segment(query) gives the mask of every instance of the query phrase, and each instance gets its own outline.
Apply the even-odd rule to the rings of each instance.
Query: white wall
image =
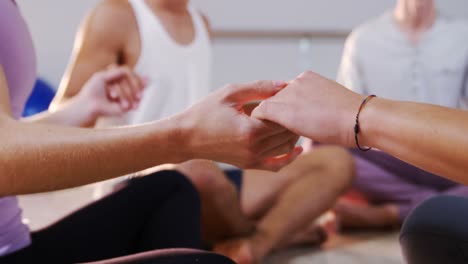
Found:
[[[195,3],[208,13],[214,22],[215,26],[225,28],[239,28],[284,29],[350,29],[357,24],[370,17],[380,13],[384,10],[393,6],[396,0],[282,0],[238,0],[234,1],[208,0],[194,0]],[[468,1],[464,0],[438,0],[438,4],[443,11],[451,14],[468,16]]]
[[[194,0],[197,5],[210,17],[214,28],[231,29],[334,29],[348,30],[365,20],[378,14],[393,5],[395,0],[355,0],[351,1],[335,0],[238,0],[234,1],[208,0]],[[290,79],[305,68],[311,68],[330,77],[334,78],[341,54],[343,40],[316,40],[311,40],[309,51],[301,54],[299,40],[267,41],[216,41],[215,46],[215,60],[214,81],[215,87],[228,82],[258,79]],[[24,14],[29,23],[38,52],[40,75],[57,85],[66,65],[76,29],[82,17],[98,0],[18,0]],[[449,14],[468,17],[468,0],[439,0],[440,9]]]
[[[64,70],[71,52],[75,33],[80,22],[86,11],[98,2],[98,0],[19,0],[17,1],[22,11],[24,16],[28,22],[33,39],[35,43],[39,65],[39,74],[57,86]]]

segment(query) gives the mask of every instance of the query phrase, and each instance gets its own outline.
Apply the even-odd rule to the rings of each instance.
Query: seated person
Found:
[[[287,88],[279,92],[273,97],[263,101],[252,113],[253,117],[277,123],[303,136],[324,144],[337,144],[348,147],[366,146],[382,150],[412,165],[455,182],[466,185],[468,181],[467,173],[468,167],[468,121],[468,111],[421,103],[367,97],[353,92],[338,84],[312,72],[305,72],[289,84]],[[415,209],[405,220],[400,237],[400,242],[405,262],[410,264],[431,263],[440,263],[463,264],[467,263],[466,247],[468,239],[468,226],[466,222],[468,215],[468,198],[445,195],[440,195],[426,201]]]
[[[60,89],[60,97],[55,103],[66,102],[81,90],[83,79],[89,78],[91,72],[102,70],[113,64],[127,65],[149,81],[148,86],[143,93],[139,105],[124,105],[135,109],[129,114],[111,124],[138,124],[165,118],[184,109],[209,92],[211,69],[211,47],[207,20],[188,1],[158,0],[123,0],[118,1],[103,1],[94,9],[81,28],[72,62],[66,77]],[[349,153],[336,147],[325,147],[316,153],[305,155],[279,173],[272,173],[261,171],[230,171],[226,173],[238,182],[237,188],[215,164],[209,161],[193,161],[176,167],[190,178],[200,193],[202,201],[202,230],[205,241],[217,244],[216,250],[234,258],[237,262],[246,263],[257,262],[273,250],[298,243],[318,243],[324,240],[323,231],[314,223],[316,218],[326,211],[351,181],[339,180],[343,178],[350,178],[352,164]],[[313,185],[323,186],[324,191],[308,192],[304,188]],[[298,140],[292,136],[284,146],[288,148]],[[229,240],[238,237],[244,237],[239,240]],[[289,221],[284,221],[285,216],[289,217]]]
[[[211,159],[234,164],[241,167],[276,170],[291,162],[302,150],[285,144],[296,136],[280,126],[248,117],[233,105],[242,105],[249,100],[260,100],[270,97],[286,86],[284,82],[263,81],[244,85],[231,85],[209,96],[191,108],[169,119],[138,126],[109,129],[82,129],[68,126],[84,126],[94,123],[96,116],[115,114],[127,111],[128,107],[115,93],[132,91],[137,93],[145,87],[141,79],[126,68],[121,67],[95,72],[77,95],[56,108],[22,120],[18,120],[36,78],[36,68],[33,44],[26,25],[14,1],[0,1],[0,111],[0,263],[70,263],[96,261],[142,252],[147,252],[135,258],[159,258],[154,249],[170,247],[200,247],[200,240],[198,195],[189,181],[179,173],[172,171],[161,171],[149,177],[134,180],[125,188],[85,207],[44,229],[31,233],[21,220],[21,210],[15,195],[43,192],[79,186],[115,177],[161,164],[182,162],[194,158]],[[206,257],[210,259],[207,263],[232,263],[225,258],[212,255],[194,255],[184,263],[197,263]],[[218,109],[212,113],[213,105]],[[221,145],[219,138],[224,139]]]
[[[447,17],[437,11],[434,0],[399,0],[393,10],[355,29],[347,41],[337,81],[356,92],[367,95],[372,94],[391,99],[429,103],[454,108],[468,106],[468,45],[468,22]],[[336,207],[336,211],[345,226],[356,227],[378,227],[400,225],[411,210],[427,198],[439,194],[451,194],[468,197],[468,187],[463,186],[417,169],[395,158],[377,151],[364,152],[352,150],[356,165],[356,175],[353,186],[367,198],[371,205],[367,206],[359,205],[342,200]]]

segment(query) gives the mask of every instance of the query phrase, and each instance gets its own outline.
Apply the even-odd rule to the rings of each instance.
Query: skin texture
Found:
[[[53,108],[63,103],[77,95],[83,87],[84,81],[90,78],[94,72],[100,71],[114,65],[124,65],[132,70],[140,57],[141,43],[137,23],[131,5],[125,0],[104,0],[97,5],[84,20],[76,37],[74,52],[67,70],[60,85],[57,95],[52,104]],[[189,1],[185,0],[168,1],[164,0],[148,0],[147,4],[160,19],[166,29],[174,40],[181,45],[190,43],[194,37],[194,26],[186,8]],[[121,85],[120,87],[114,87],[117,99],[130,110],[130,109],[138,106],[138,96],[139,92]],[[209,32],[211,32],[208,20],[204,17],[205,24]]]
[[[189,177],[201,194],[202,204],[202,228],[204,240],[215,244],[215,251],[229,257],[241,264],[260,263],[264,257],[273,251],[297,245],[321,243],[326,238],[320,225],[316,223],[317,218],[333,206],[337,199],[349,186],[353,179],[354,163],[350,154],[345,150],[339,147],[324,146],[320,147],[309,153],[302,155],[296,160],[276,173],[256,170],[245,170],[243,178],[242,189],[239,193],[234,185],[216,165],[209,161],[191,161],[180,165],[177,169]],[[322,188],[313,191],[311,186],[319,186]],[[286,215],[288,220],[284,221]]]
[[[294,147],[290,140],[297,137],[279,126],[251,118],[243,114],[241,110],[243,104],[251,100],[260,100],[272,96],[285,86],[284,82],[265,81],[242,85],[232,84],[209,96],[183,113],[171,118],[143,126],[127,128],[90,130],[65,127],[63,125],[85,126],[94,122],[96,117],[105,113],[115,113],[128,111],[132,101],[138,101],[138,94],[143,88],[145,82],[124,67],[118,67],[106,63],[102,70],[82,65],[81,70],[86,71],[87,75],[79,74],[74,98],[55,103],[51,110],[21,121],[14,120],[11,116],[7,85],[2,68],[0,71],[0,196],[42,192],[78,186],[126,174],[165,163],[176,163],[195,158],[206,158],[234,164],[241,167],[254,167],[277,170],[292,161],[302,150]],[[109,57],[105,50],[101,50],[95,56]],[[91,110],[79,108],[83,104],[95,106]],[[276,158],[271,157],[292,151],[289,155]],[[212,115],[212,107],[216,107],[218,111]],[[115,30],[124,24],[111,27]],[[93,103],[95,98],[99,98],[98,103]],[[63,96],[59,93],[57,101]],[[69,71],[74,69],[73,62]],[[112,1],[120,4],[124,1]],[[128,104],[121,103],[126,100]]]
[[[311,152],[301,156],[293,163],[276,173],[256,171],[247,171],[244,177],[244,186],[241,195],[241,204],[244,217],[255,222],[255,232],[249,233],[240,237],[227,239],[216,244],[215,251],[228,256],[240,264],[260,263],[264,257],[273,251],[297,245],[322,243],[326,237],[323,228],[316,223],[317,219],[336,203],[338,197],[350,186],[353,178],[354,164],[350,154],[345,150],[339,147],[326,147],[318,147],[318,148]],[[313,186],[320,186],[320,188],[313,188]]]
[[[329,168],[336,165],[349,166],[345,160],[319,167],[312,160],[318,154],[303,156],[302,162],[294,164],[280,174],[256,171],[248,171],[245,175],[245,186],[240,195],[224,174],[213,162],[196,160],[181,165],[177,168],[191,179],[201,194],[203,207],[202,212],[204,238],[208,241],[218,242],[223,241],[225,249],[230,242],[224,240],[240,236],[246,236],[244,240],[249,242],[255,236],[252,232],[257,224],[264,226],[266,236],[262,237],[262,247],[249,247],[249,254],[252,260],[258,261],[273,249],[290,245],[281,243],[278,238],[292,233],[301,233],[301,239],[295,240],[299,243],[314,243],[319,241],[316,234],[314,221],[323,211],[323,204],[311,206],[305,203],[298,203],[295,207],[288,206],[305,194],[300,187],[319,181],[318,174],[327,176],[322,184],[330,187],[325,200],[337,198],[343,188],[335,187],[346,185],[346,180],[332,181],[333,178],[338,177],[338,171]],[[82,80],[88,78],[91,71],[100,70],[111,64],[120,64],[130,68],[134,67],[139,58],[141,45],[133,10],[126,0],[107,0],[101,2],[90,14],[83,24],[77,37],[75,52],[65,78],[64,77],[56,103],[60,103],[72,99],[82,86]],[[188,1],[160,0],[145,1],[164,26],[171,37],[180,44],[185,45],[193,41],[194,35],[192,20],[187,12]],[[289,141],[285,142],[284,147],[288,148],[297,141],[297,137],[284,133],[285,138],[290,136]],[[307,195],[305,201],[315,198],[320,192]],[[344,150],[331,150],[329,154],[335,153],[340,156]],[[291,215],[291,221],[283,221],[283,215]],[[222,252],[236,258],[236,252],[232,249],[234,256],[229,252]],[[205,19],[206,28],[210,30],[206,17]],[[312,162],[303,162],[310,157]],[[253,109],[255,105],[247,107]],[[118,25],[119,30],[114,29]],[[212,109],[217,109],[214,105]]]
[[[468,179],[466,175],[468,155],[468,140],[466,136],[468,129],[468,112],[464,111],[420,103],[402,102],[377,98],[370,101],[360,115],[361,132],[360,139],[363,145],[374,147],[388,153],[420,168],[433,173],[464,184],[468,184]],[[338,144],[350,147],[355,146],[353,130],[356,112],[364,97],[349,90],[344,87],[313,72],[305,72],[297,78],[285,89],[274,97],[264,101],[254,111],[252,116],[280,124],[296,133],[310,138],[318,142]]]
[[[124,106],[116,95],[115,90],[124,85],[130,89],[140,92],[144,89],[145,83],[142,79],[126,67],[113,67],[94,74],[83,87],[79,94],[59,107],[54,107],[40,114],[23,119],[23,121],[32,122],[37,122],[73,126],[87,127],[93,124],[98,116],[113,116],[120,115],[131,109]],[[134,100],[138,102],[140,98]]]
[[[2,68],[0,70],[0,196],[42,192],[82,185],[126,174],[165,163],[178,163],[189,159],[200,158],[231,162],[241,167],[255,167],[277,169],[286,165],[299,155],[302,150],[297,148],[288,155],[277,158],[271,158],[270,154],[278,154],[290,152],[293,148],[288,142],[292,136],[285,135],[285,128],[249,117],[239,110],[243,103],[256,99],[264,99],[272,96],[284,87],[284,83],[276,83],[266,81],[243,85],[230,85],[212,94],[191,108],[175,117],[139,127],[91,130],[43,124],[34,124],[14,120],[9,109],[8,89]],[[212,114],[212,106],[217,108],[216,114]]]
[[[82,88],[84,83],[96,72],[121,64],[123,60],[128,67],[132,67],[136,62],[136,56],[131,60],[128,55],[123,59],[123,54],[129,54],[131,50],[135,50],[139,53],[139,42],[126,44],[126,39],[138,39],[138,33],[132,34],[132,27],[136,27],[136,21],[131,12],[126,12],[126,9],[130,7],[127,1],[121,1],[109,0],[100,5],[86,17],[77,35],[75,43],[74,50],[71,60],[62,80],[56,97],[51,105],[52,109],[65,102],[78,94]],[[125,85],[121,87],[113,87],[116,91],[116,97],[120,99],[122,107],[130,109],[136,106],[134,99],[137,94]],[[120,20],[109,20],[114,15],[118,16]],[[94,125],[96,120],[92,120]]]

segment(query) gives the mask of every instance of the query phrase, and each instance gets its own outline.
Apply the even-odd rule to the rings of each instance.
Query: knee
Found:
[[[140,178],[136,183],[143,188],[148,188],[151,190],[150,193],[157,193],[157,188],[167,188],[168,190],[172,190],[175,194],[184,199],[193,206],[200,203],[199,194],[194,185],[186,176],[176,171],[172,170],[167,170],[165,171],[160,171],[144,177]]]
[[[466,263],[467,260],[461,257],[460,250],[467,246],[468,240],[468,229],[465,222],[468,216],[468,199],[460,197],[450,196],[437,196],[426,201],[412,211],[406,219],[401,231],[400,242],[404,255],[408,263],[447,263]],[[458,255],[460,259],[456,259]]]
[[[211,197],[215,197],[219,198],[219,199],[231,194],[236,191],[236,190],[232,183],[223,175],[215,175],[207,173],[197,179],[197,189],[203,194],[209,195]]]
[[[193,174],[189,176],[191,180],[198,190],[203,193],[210,193],[216,191],[221,185],[219,177],[217,177],[208,171],[207,172],[194,175]]]
[[[401,236],[402,240],[406,235],[421,233],[443,233],[453,237],[460,236],[468,238],[468,228],[459,229],[465,226],[466,217],[468,217],[467,208],[468,210],[468,199],[461,197],[441,195],[428,199],[412,211],[406,219],[401,231]]]
[[[224,176],[223,172],[211,161],[196,160],[190,161],[180,165],[177,168],[178,171],[187,176],[190,180],[201,193],[209,193],[221,191],[225,190],[228,186],[227,181]]]
[[[355,165],[354,160],[352,156],[349,151],[341,147],[335,146],[324,146],[314,149],[309,155],[310,164],[311,170],[319,168],[326,177],[330,180],[336,183],[337,188],[340,188],[340,191],[345,191],[351,186],[354,179],[355,171]]]

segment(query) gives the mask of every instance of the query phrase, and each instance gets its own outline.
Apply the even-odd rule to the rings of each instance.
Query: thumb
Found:
[[[227,99],[229,102],[242,104],[248,102],[259,100],[263,100],[269,98],[273,96],[287,86],[288,83],[285,81],[257,81],[251,83],[232,85],[230,92],[227,97]]]
[[[268,158],[263,161],[262,167],[267,170],[273,171],[277,171],[284,167],[288,165],[292,162],[303,152],[303,148],[299,146],[300,147],[295,147],[290,153],[276,157]]]

